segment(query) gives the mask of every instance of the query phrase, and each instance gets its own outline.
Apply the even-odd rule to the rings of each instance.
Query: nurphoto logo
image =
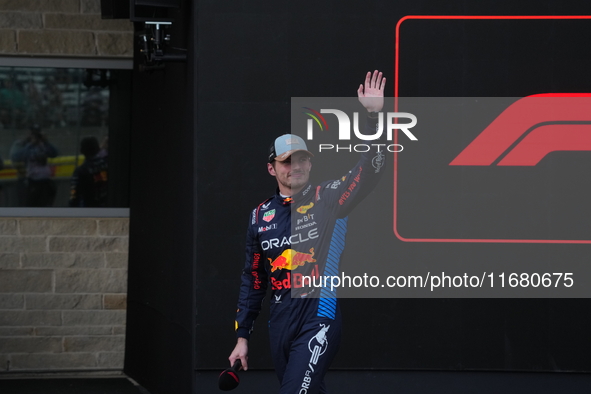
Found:
[[[393,130],[400,130],[412,141],[418,141],[417,137],[409,130],[413,127],[417,125],[417,120],[416,116],[410,113],[402,112],[377,112],[377,118],[378,122],[374,133],[365,134],[360,131],[359,120],[359,112],[353,112],[353,123],[346,112],[336,109],[321,109],[318,111],[308,107],[303,107],[308,112],[303,112],[311,118],[307,120],[307,140],[313,140],[314,134],[314,121],[318,126],[321,131],[329,131],[329,126],[325,117],[321,114],[330,114],[335,115],[338,122],[338,141],[350,141],[352,137],[351,129],[357,139],[363,141],[375,141],[381,138],[385,129],[387,141],[393,141]],[[376,152],[388,151],[389,152],[402,152],[403,146],[399,144],[386,144],[382,143],[366,144],[366,143],[342,145],[326,144],[319,144],[319,152],[330,150],[354,152],[367,152],[371,150],[375,147]],[[406,119],[410,122],[402,123],[398,123],[398,119]]]

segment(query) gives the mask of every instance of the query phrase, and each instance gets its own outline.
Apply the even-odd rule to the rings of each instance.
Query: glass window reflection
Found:
[[[108,207],[108,189],[109,93],[110,71],[66,68],[0,67],[0,207]]]

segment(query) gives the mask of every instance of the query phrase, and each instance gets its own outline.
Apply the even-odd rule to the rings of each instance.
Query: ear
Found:
[[[275,176],[276,176],[276,174],[275,169],[274,169],[272,164],[271,163],[267,163],[267,168],[270,175]]]

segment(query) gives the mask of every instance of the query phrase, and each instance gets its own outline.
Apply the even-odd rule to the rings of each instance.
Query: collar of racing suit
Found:
[[[280,191],[279,193],[279,188],[276,189],[276,198],[284,205],[288,205],[293,203],[299,201],[303,200],[306,195],[311,192],[312,186],[309,182],[301,191],[292,196],[286,197],[281,196]]]

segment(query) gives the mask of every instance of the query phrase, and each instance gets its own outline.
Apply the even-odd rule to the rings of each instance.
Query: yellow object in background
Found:
[[[76,167],[81,165],[84,161],[84,155],[80,155],[78,156],[60,156],[48,159],[48,163],[52,170],[52,174],[54,178],[70,178],[72,175]],[[18,178],[17,171],[13,166],[11,160],[4,160],[4,169],[0,171],[0,181],[14,181]],[[78,159],[76,165],[76,157]]]

